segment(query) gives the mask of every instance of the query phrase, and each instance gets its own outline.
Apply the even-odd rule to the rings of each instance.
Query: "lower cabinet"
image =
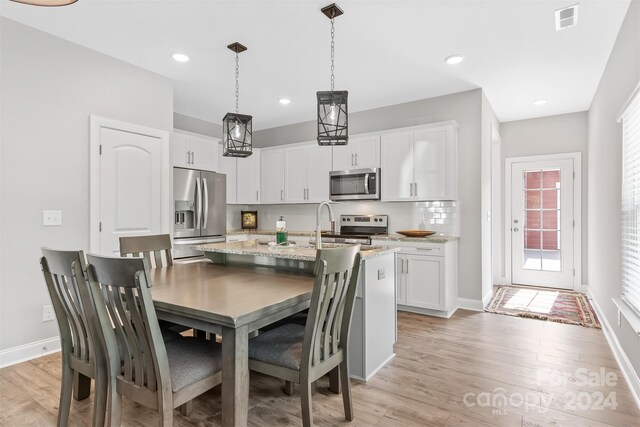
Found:
[[[457,241],[450,241],[442,244],[416,244],[402,247],[396,258],[396,300],[398,310],[415,312],[442,317],[449,317],[457,309]]]

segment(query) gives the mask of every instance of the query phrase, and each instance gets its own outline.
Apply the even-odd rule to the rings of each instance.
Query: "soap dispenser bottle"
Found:
[[[286,244],[288,240],[287,236],[286,225],[285,221],[283,216],[280,216],[278,221],[276,221],[276,243],[279,244]]]

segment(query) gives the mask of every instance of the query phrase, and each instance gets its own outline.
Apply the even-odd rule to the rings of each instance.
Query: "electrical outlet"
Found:
[[[43,226],[62,226],[62,211],[58,210],[43,210]]]
[[[385,269],[383,268],[378,270],[378,280],[381,280],[385,278],[386,277],[385,273]]]
[[[55,316],[53,308],[51,305],[47,305],[43,307],[42,314],[42,322],[46,322],[51,321],[55,319]]]

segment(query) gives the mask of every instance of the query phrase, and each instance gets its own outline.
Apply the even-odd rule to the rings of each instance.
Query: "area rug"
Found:
[[[493,296],[485,311],[492,313],[545,320],[601,329],[601,325],[586,295],[582,293],[555,289],[514,286],[497,286]]]

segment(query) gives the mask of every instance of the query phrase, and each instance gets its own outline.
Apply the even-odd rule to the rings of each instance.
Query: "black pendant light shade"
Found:
[[[249,157],[252,153],[252,115],[239,114],[239,53],[246,51],[246,47],[236,41],[226,47],[235,53],[235,72],[236,86],[235,90],[236,102],[236,106],[235,113],[227,113],[223,119],[223,156],[232,157]]]
[[[317,94],[317,138],[318,144],[322,146],[345,145],[348,143],[348,106],[347,101],[348,95],[348,91],[319,91]]]
[[[330,76],[331,87],[331,91],[317,91],[317,140],[319,146],[348,145],[348,91],[334,91],[334,85],[335,81],[334,74],[335,45],[334,40],[334,19],[338,16],[342,15],[343,11],[334,3],[321,9],[321,11],[331,22],[331,78]]]
[[[252,116],[236,113],[227,113],[223,119],[223,155],[235,157],[249,157],[252,153]]]

